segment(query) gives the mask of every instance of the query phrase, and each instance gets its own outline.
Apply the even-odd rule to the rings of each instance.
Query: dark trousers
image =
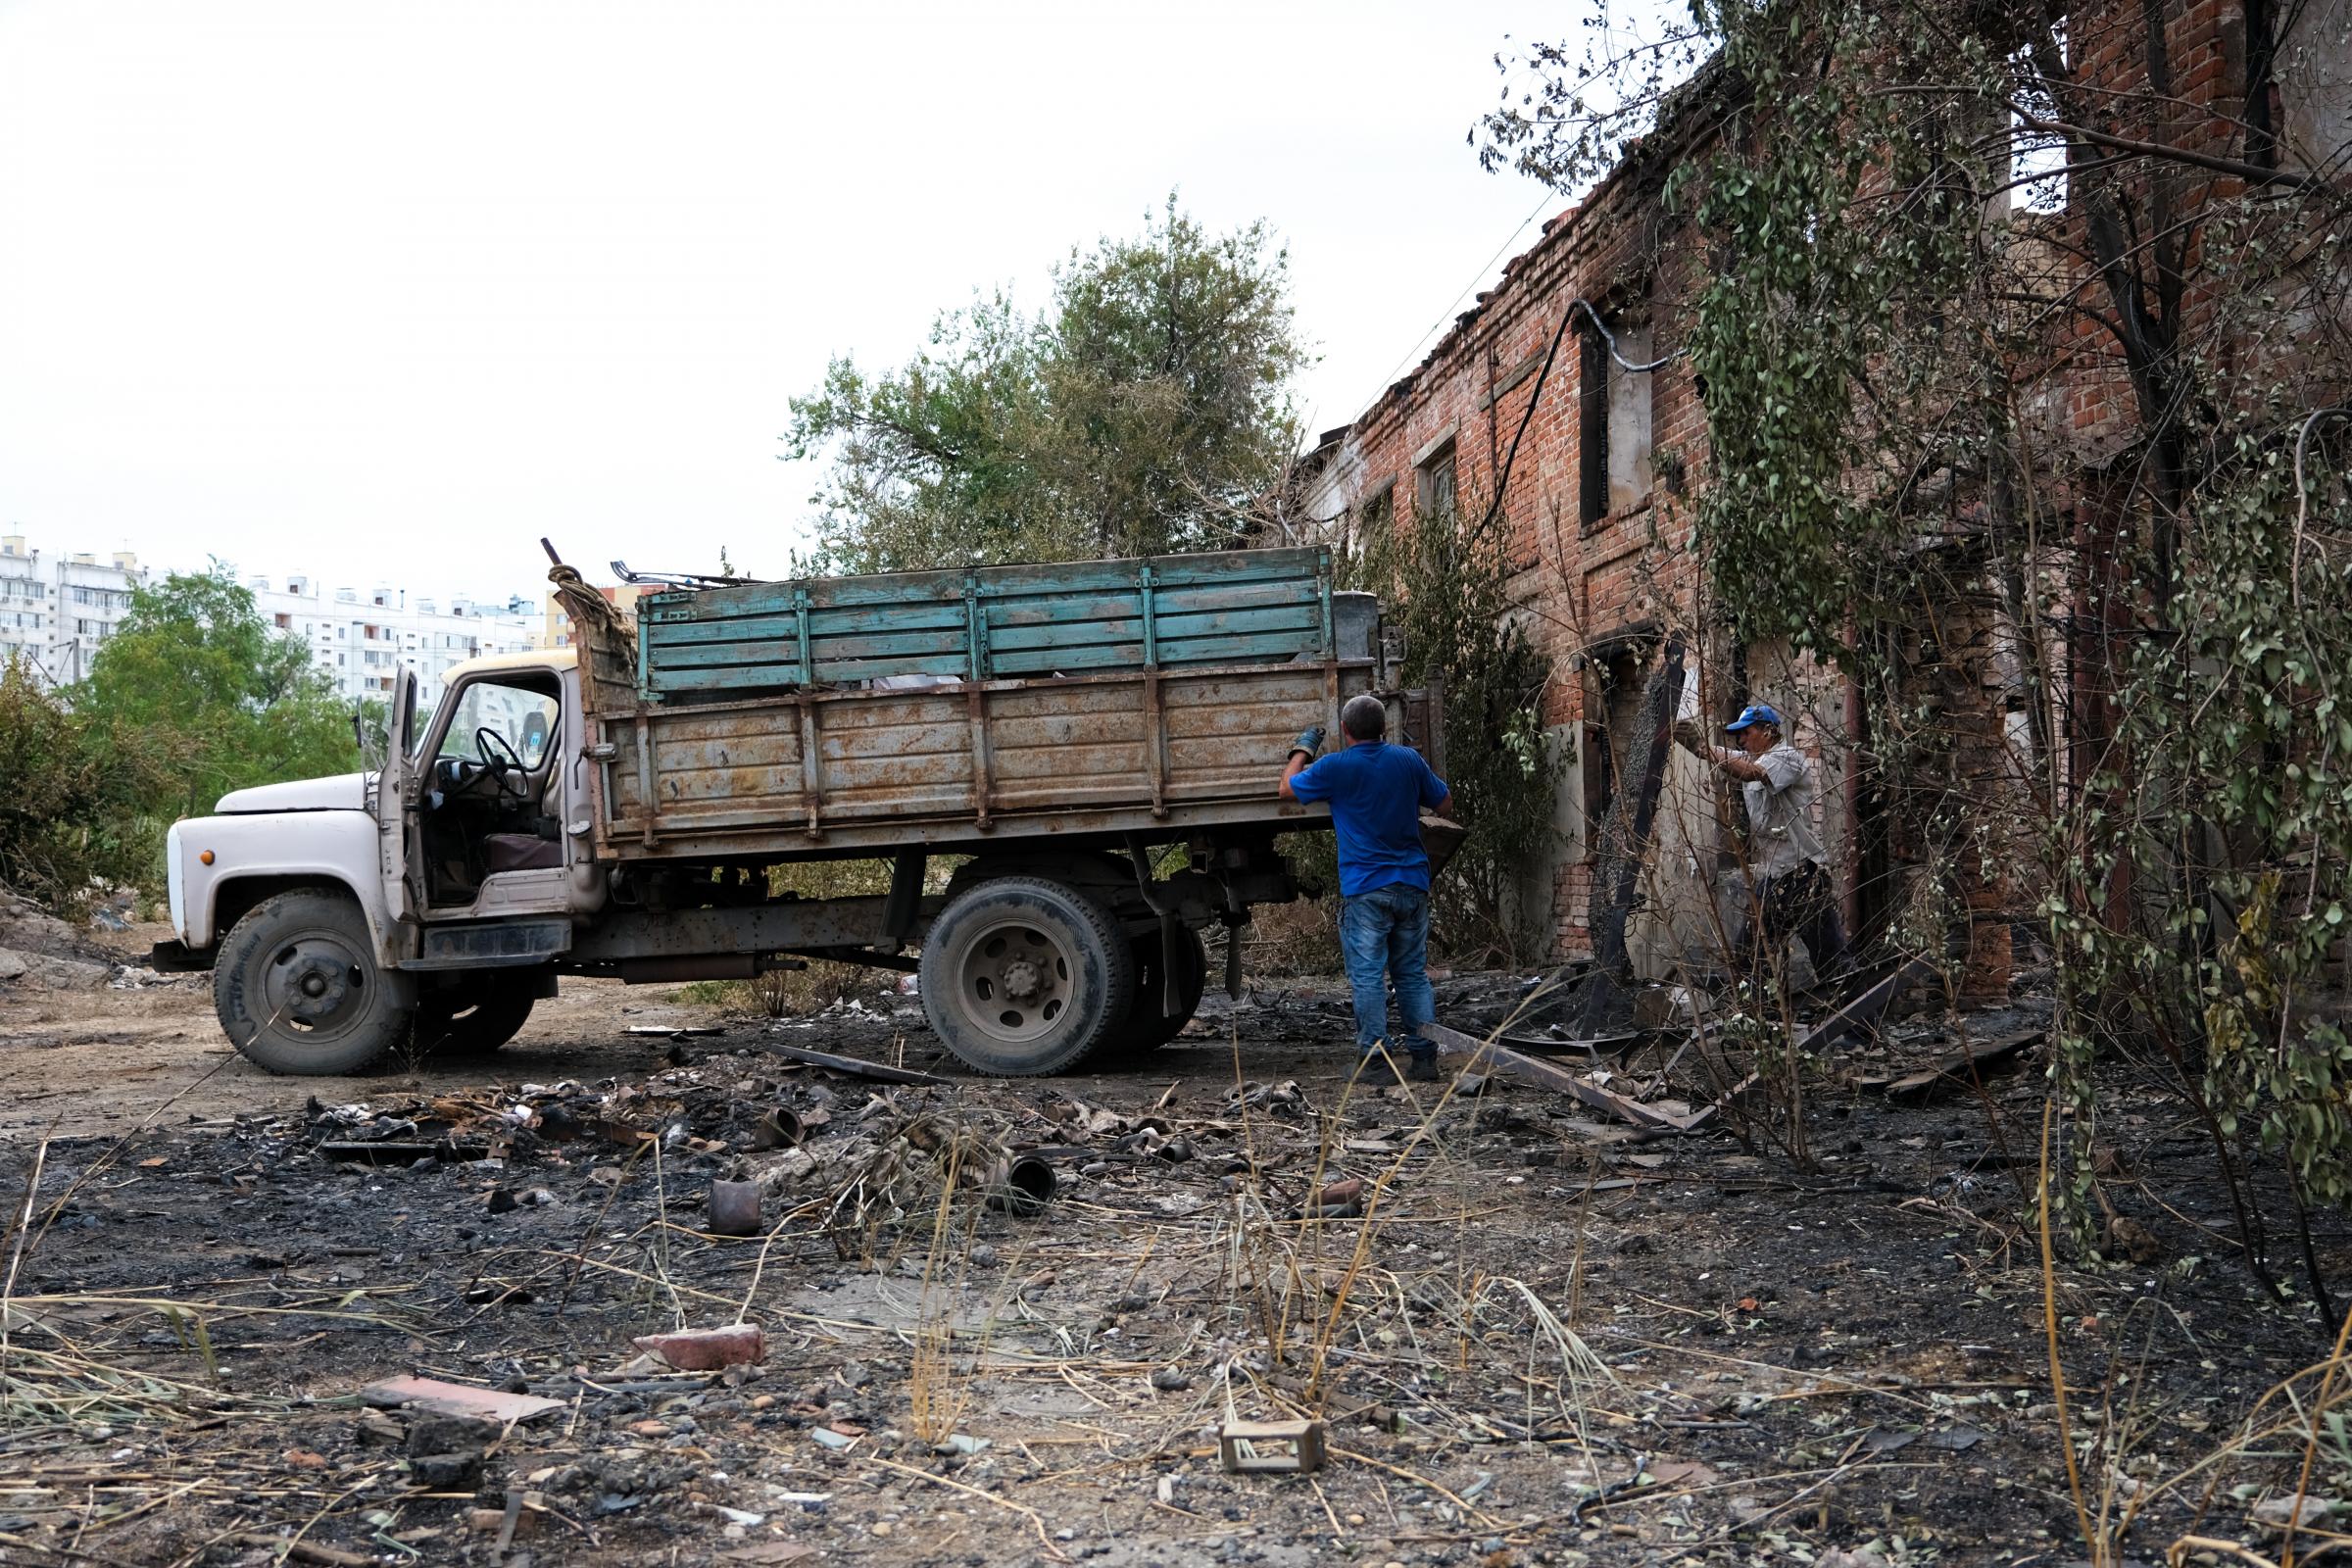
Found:
[[[1764,879],[1756,890],[1756,907],[1751,911],[1744,958],[1748,974],[1762,981],[1775,971],[1791,935],[1802,938],[1812,961],[1817,983],[1834,978],[1846,964],[1846,942],[1829,875],[1821,865],[1808,861],[1787,872]]]

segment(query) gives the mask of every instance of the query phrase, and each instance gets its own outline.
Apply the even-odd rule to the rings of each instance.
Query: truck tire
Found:
[[[1115,1048],[1124,1055],[1141,1056],[1176,1039],[1196,1012],[1205,987],[1208,960],[1200,933],[1188,927],[1179,933],[1177,947],[1178,1011],[1170,1016],[1161,1012],[1166,1001],[1161,976],[1163,948],[1160,934],[1153,932],[1135,938],[1132,948],[1137,973],[1134,1002]]]
[[[397,1004],[377,966],[368,926],[359,906],[347,896],[302,889],[266,899],[237,921],[222,945],[214,975],[216,1010],[227,1038],[240,1053],[269,1072],[291,1075],[344,1075],[368,1067],[408,1035],[414,1012]]]
[[[994,1076],[1030,1076],[1061,1072],[1105,1043],[1128,1017],[1134,995],[1134,956],[1108,911],[1092,897],[1055,881],[1033,876],[1008,876],[975,884],[952,900],[932,924],[920,955],[920,991],[927,1017],[943,1043],[956,1057],[977,1071]]]
[[[503,985],[497,976],[465,988],[430,994],[420,1000],[416,1018],[416,1042],[419,1052],[464,1054],[491,1053],[511,1041],[526,1022],[538,998],[527,983],[513,981],[511,975]]]

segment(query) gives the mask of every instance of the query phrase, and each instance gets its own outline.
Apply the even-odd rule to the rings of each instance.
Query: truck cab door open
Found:
[[[419,948],[419,916],[423,904],[421,850],[416,823],[418,808],[418,760],[415,757],[416,678],[413,670],[403,667],[398,674],[387,717],[384,760],[368,798],[377,826],[379,879],[388,915],[386,938],[390,951],[386,956],[395,963],[415,956]]]
[[[428,921],[565,911],[570,900],[569,857],[562,827],[565,717],[564,685],[553,669],[498,668],[464,678],[449,689],[416,748],[421,918]]]

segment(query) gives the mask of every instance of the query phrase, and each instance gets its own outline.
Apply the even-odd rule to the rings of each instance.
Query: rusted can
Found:
[[[707,1213],[710,1233],[723,1236],[748,1236],[757,1234],[761,1230],[760,1186],[756,1181],[712,1181],[708,1199]]]
[[[756,1124],[752,1138],[753,1148],[763,1151],[799,1147],[807,1137],[806,1127],[800,1116],[788,1106],[780,1105],[764,1113]]]

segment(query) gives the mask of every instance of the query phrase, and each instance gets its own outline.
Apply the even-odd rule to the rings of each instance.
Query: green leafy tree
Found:
[[[126,880],[142,871],[155,828],[147,813],[148,802],[168,781],[161,760],[125,724],[74,711],[40,686],[24,661],[12,656],[0,669],[0,881],[53,907],[74,908],[96,879]]]
[[[169,774],[144,805],[164,818],[209,811],[220,794],[246,786],[353,770],[360,766],[349,712],[299,642],[265,623],[249,591],[217,570],[207,574],[172,574],[158,584],[134,590],[130,611],[97,654],[89,679],[70,693],[74,709],[91,722],[136,733]]]
[[[832,459],[820,493],[820,564],[834,570],[882,570],[1022,559],[1069,559],[1231,546],[1296,445],[1288,383],[1308,358],[1294,335],[1287,258],[1262,221],[1214,237],[1171,199],[1138,237],[1102,240],[1055,269],[1052,306],[1031,318],[1003,291],[937,318],[928,347],[898,370],[870,375],[846,357],[834,361],[821,387],[793,403],[788,457]]]

